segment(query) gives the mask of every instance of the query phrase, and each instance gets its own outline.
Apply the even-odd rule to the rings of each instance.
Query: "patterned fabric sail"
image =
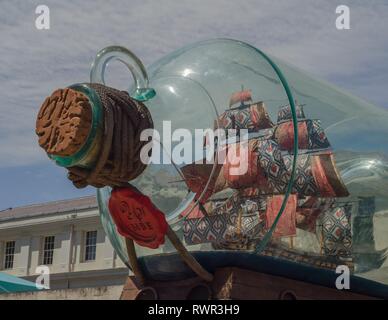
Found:
[[[205,195],[201,200],[203,204],[210,196],[227,188],[238,189],[257,188],[261,195],[276,195],[285,193],[291,176],[293,156],[289,154],[283,154],[275,141],[271,139],[255,139],[249,140],[248,144],[231,144],[227,146],[229,154],[226,158],[225,164],[218,164]],[[349,194],[336,168],[333,154],[330,152],[317,154],[302,154],[298,156],[296,174],[292,192],[304,196],[315,196],[327,198],[332,197],[345,197]],[[199,196],[203,192],[213,167],[213,164],[192,164],[181,168],[189,188]],[[246,172],[242,174],[232,174],[233,169],[238,169],[245,160],[248,166]],[[243,152],[242,148],[248,149]]]
[[[253,199],[243,199],[236,194],[226,201],[224,201],[213,210],[212,215],[200,218],[186,219],[183,224],[183,230],[186,244],[195,244],[211,242],[225,245],[229,242],[242,242],[256,239],[262,236],[264,231],[264,212],[265,200],[260,197]]]
[[[200,196],[205,189],[212,172],[213,168],[213,164],[194,163],[186,166],[182,167],[182,173],[188,186],[191,191],[196,193],[196,200]],[[227,187],[226,182],[223,175],[221,171],[222,165],[217,163],[214,173],[206,191],[204,195],[201,199],[201,203],[205,203],[208,198],[213,194],[223,190]]]
[[[289,121],[292,120],[292,115],[290,105],[286,105],[279,108],[278,115],[277,124],[281,123],[285,121]],[[305,115],[304,113],[303,106],[297,104],[295,107],[296,115],[297,119],[305,119]]]
[[[350,219],[350,214],[351,206],[338,206],[326,211],[323,216],[321,221],[322,227],[322,244],[325,255],[332,255],[344,257],[348,257],[351,256],[352,246],[352,241]]]
[[[314,120],[308,119],[298,122],[298,147],[300,152],[307,151],[316,151],[322,149],[330,149],[330,144],[320,124],[319,120]],[[278,125],[275,130],[275,138],[282,150],[285,150],[289,152],[293,152],[294,144],[293,125],[293,121],[287,121]]]
[[[233,176],[227,173],[230,165],[224,165],[224,176],[228,186],[232,188],[239,189],[254,187],[260,188],[262,194],[272,195],[273,194],[285,194],[291,174],[293,157],[292,155],[283,155],[278,145],[275,141],[270,139],[266,140],[252,139],[249,144],[248,170],[246,174],[239,176]],[[349,194],[335,166],[334,158],[332,153],[325,154],[303,154],[298,157],[297,162],[297,168],[295,180],[292,191],[302,196],[339,197],[345,197]]]
[[[333,154],[331,152],[324,154],[303,154],[298,156],[297,163],[297,168],[294,186],[293,187],[293,192],[297,193],[302,196],[336,197],[347,197],[349,193],[340,176],[336,168]],[[283,158],[289,173],[291,169],[293,158],[291,155],[285,155]]]
[[[265,172],[259,163],[259,142],[257,139],[253,139],[245,143],[235,143],[228,146],[228,151],[227,160],[223,167],[223,173],[224,177],[227,182],[228,187],[235,189],[240,189],[252,186],[253,187],[261,188],[264,194],[268,192],[268,183]]]
[[[248,105],[245,105],[227,110],[219,116],[218,122],[219,124],[219,128],[228,129],[246,129],[250,132],[255,132],[261,129],[265,129],[272,128],[273,124],[269,117],[267,110],[263,101]]]
[[[319,120],[305,119],[304,111],[302,106],[297,106],[296,111],[298,122],[298,146],[299,152],[312,151],[317,151],[323,149],[330,149],[330,144],[324,132]],[[285,106],[280,109],[278,115],[278,122],[276,127],[274,136],[281,149],[289,152],[293,152],[294,144],[294,125],[292,119],[290,106]]]

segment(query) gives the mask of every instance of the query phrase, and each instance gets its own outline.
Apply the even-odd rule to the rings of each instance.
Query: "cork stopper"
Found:
[[[58,89],[52,93],[52,95],[46,98],[39,111],[36,123],[36,133],[39,138],[39,144],[48,154],[58,156],[69,156],[73,155],[83,146],[86,141],[92,125],[92,108],[86,94],[67,88],[65,89]]]

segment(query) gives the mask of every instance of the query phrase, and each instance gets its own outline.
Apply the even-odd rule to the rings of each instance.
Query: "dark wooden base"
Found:
[[[223,299],[252,300],[320,300],[335,299],[335,300],[374,299],[372,297],[355,293],[348,290],[339,290],[281,277],[232,267],[216,269],[213,282],[207,283],[199,278],[194,278],[178,281],[161,282],[155,281],[149,281],[143,286],[139,285],[134,277],[128,277],[121,296],[121,300],[207,300],[212,299],[216,300]]]

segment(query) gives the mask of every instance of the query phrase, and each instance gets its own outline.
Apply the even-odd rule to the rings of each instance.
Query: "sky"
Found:
[[[94,188],[75,189],[67,179],[65,170],[54,165],[39,147],[34,131],[36,115],[42,102],[54,89],[75,83],[88,81],[91,62],[98,51],[107,45],[121,45],[129,48],[147,65],[176,49],[190,43],[211,38],[227,37],[245,41],[260,49],[379,106],[388,107],[388,0],[243,0],[235,1],[213,0],[158,0],[104,1],[96,0],[62,1],[0,0],[0,210],[17,206],[94,194]],[[35,27],[36,7],[42,3],[50,8],[50,30],[39,30]],[[123,89],[127,87],[128,76],[123,68],[112,66],[107,84]],[[336,30],[336,6],[345,4],[350,8],[350,30]]]

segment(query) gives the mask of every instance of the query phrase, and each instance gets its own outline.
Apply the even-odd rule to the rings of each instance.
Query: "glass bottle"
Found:
[[[98,53],[91,71],[91,82],[104,83],[105,66],[112,60],[119,60],[127,66],[134,78],[134,84],[128,91],[131,97],[142,102],[149,109],[162,146],[154,148],[152,158],[156,163],[150,163],[142,174],[131,182],[164,213],[169,224],[184,244],[206,269],[231,263],[244,264],[251,256],[277,254],[279,246],[290,253],[288,259],[299,262],[298,253],[303,252],[310,264],[325,268],[325,262],[331,259],[348,264],[357,272],[380,268],[384,261],[384,250],[388,245],[388,238],[385,234],[388,226],[387,167],[388,114],[386,110],[375,106],[311,76],[243,42],[226,39],[215,39],[192,44],[169,54],[152,64],[147,70],[134,54],[122,47],[108,47]],[[235,129],[248,129],[249,141],[255,140],[255,158],[249,158],[249,173],[236,178],[221,173],[217,160],[203,171],[192,171],[201,181],[195,184],[188,176],[193,164],[204,157],[203,151],[209,140],[195,135],[196,129],[227,128],[231,126]],[[225,201],[216,194],[226,197],[228,203],[237,204],[233,222],[228,221],[223,241],[217,242],[205,238],[195,241],[187,228],[203,221],[209,223],[219,213],[228,214],[221,208]],[[152,250],[138,246],[136,250],[149,275],[157,279],[174,279],[181,276],[170,260],[169,268],[164,268],[161,259],[176,251],[167,240],[164,245]],[[103,225],[116,251],[125,263],[128,259],[123,239],[117,232],[108,209],[111,188],[105,187],[97,190],[98,199]],[[182,142],[191,144],[184,151],[193,150],[189,157],[180,157]],[[226,182],[218,189],[215,185],[221,175]],[[216,148],[223,149],[222,141],[217,139]],[[260,120],[255,122],[254,115],[259,115]],[[63,159],[55,157],[59,165]],[[276,163],[277,153],[281,159]],[[196,152],[199,143],[201,152]]]

